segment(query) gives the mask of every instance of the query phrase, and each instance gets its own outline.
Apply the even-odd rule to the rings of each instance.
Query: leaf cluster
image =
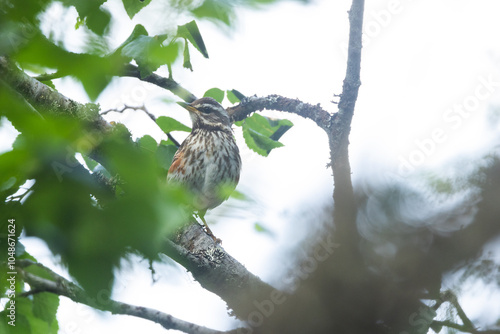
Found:
[[[248,147],[257,153],[263,156],[268,156],[272,149],[284,146],[279,140],[283,134],[287,132],[293,125],[293,123],[286,119],[274,119],[254,113],[253,115],[242,121],[235,122],[236,125],[242,128],[243,136]],[[221,104],[226,96],[231,104],[234,104],[239,102],[246,97],[235,89],[225,91],[218,88],[213,88],[206,91],[204,95],[213,98]]]
[[[177,147],[171,139],[158,142],[148,134],[134,141],[126,127],[120,124],[113,124],[98,130],[87,120],[72,113],[54,115],[53,111],[62,109],[57,105],[40,107],[24,98],[29,92],[19,92],[0,77],[0,125],[12,125],[18,133],[11,149],[0,153],[0,230],[5,232],[7,219],[16,219],[17,259],[36,260],[24,252],[20,232],[42,239],[68,270],[70,275],[91,295],[96,296],[112,288],[115,270],[126,256],[134,252],[150,259],[155,259],[165,239],[187,220],[184,206],[189,198],[184,190],[166,184],[165,177]],[[137,23],[128,38],[112,51],[109,41],[111,27],[115,18],[107,8],[105,0],[22,1],[6,0],[0,3],[0,57],[5,57],[55,91],[54,79],[72,78],[81,84],[91,101],[95,101],[115,76],[121,76],[126,64],[137,63],[141,78],[145,78],[164,65],[173,77],[172,66],[178,62],[186,69],[193,70],[190,48],[208,59],[208,51],[197,23],[194,19],[208,19],[228,27],[233,24],[235,7],[232,2],[207,0],[194,7],[172,0],[189,19],[177,26],[177,32],[151,35],[143,25]],[[19,325],[25,333],[57,333],[58,325],[55,317],[59,298],[43,292],[29,298],[19,297],[17,306]],[[256,116],[242,125],[247,145],[260,154],[267,155],[273,148],[282,146],[276,134],[292,124]],[[65,11],[76,10],[78,16],[73,29],[81,30],[87,42],[80,50],[72,50],[57,36],[42,29],[43,19],[57,5],[62,5]],[[190,132],[190,128],[170,117],[160,116],[155,123],[167,134],[176,131]],[[152,1],[122,0],[123,7],[131,20]],[[237,103],[244,96],[234,90],[226,92],[230,103]],[[99,120],[99,105],[89,104],[86,113]],[[262,5],[273,1],[245,0],[237,3],[246,6]],[[0,299],[7,293],[7,284],[3,277],[0,283]],[[15,290],[18,296],[26,292],[20,278]],[[227,95],[214,90],[219,101]],[[6,236],[0,232],[0,244],[4,244]],[[3,323],[0,321],[0,332],[4,332]]]
[[[15,297],[9,298],[5,309],[0,312],[2,320],[7,319],[7,321],[0,321],[0,331],[3,333],[20,333],[25,334],[34,333],[41,333],[54,334],[58,333],[59,327],[58,321],[56,317],[57,310],[59,306],[59,296],[46,292],[35,294],[27,298],[22,296],[28,292],[21,280],[19,275],[14,275],[16,280],[11,280],[12,274],[2,271],[0,275],[2,282],[0,286],[0,295],[13,296],[9,293],[14,292]],[[26,271],[45,279],[52,280],[51,274],[36,266],[30,266]],[[16,251],[18,260],[27,260],[35,262],[37,261],[20,245]],[[7,324],[15,318],[9,318],[10,311],[7,309],[11,304],[11,300],[16,312],[14,326]],[[15,291],[7,291],[11,288],[10,282],[15,282]],[[4,260],[2,253],[2,261]],[[4,282],[10,283],[7,285]]]
[[[42,81],[53,87],[51,79],[70,76],[78,80],[83,86],[90,99],[95,100],[110,82],[113,76],[119,75],[124,65],[132,61],[137,62],[142,77],[146,77],[165,64],[170,69],[171,65],[182,57],[184,67],[192,70],[189,48],[189,44],[208,59],[208,52],[197,25],[194,19],[178,27],[176,34],[149,35],[145,27],[139,24],[135,26],[129,37],[114,51],[110,53],[109,36],[113,17],[104,5],[104,0],[91,1],[81,0],[66,0],[61,3],[67,8],[75,8],[79,16],[74,28],[84,31],[87,40],[89,41],[81,52],[73,52],[68,50],[65,45],[51,34],[45,35],[41,29],[41,17],[51,11],[54,1],[29,0],[22,5],[7,1],[0,12],[0,51],[2,55],[8,55],[24,68],[41,75]],[[131,20],[142,8],[148,5],[150,1],[123,0],[123,5]]]

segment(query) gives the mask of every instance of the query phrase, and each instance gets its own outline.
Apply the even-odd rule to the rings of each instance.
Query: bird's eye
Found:
[[[197,109],[203,113],[208,114],[212,112],[214,110],[210,107],[206,106],[203,106]]]

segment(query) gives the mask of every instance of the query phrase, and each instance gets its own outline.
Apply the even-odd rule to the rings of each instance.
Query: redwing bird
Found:
[[[167,181],[182,184],[193,196],[192,206],[205,225],[208,234],[216,241],[220,241],[214,237],[205,220],[204,216],[207,210],[215,208],[228,198],[230,193],[234,190],[239,180],[241,165],[239,150],[235,142],[230,119],[226,110],[214,99],[207,97],[203,97],[189,104],[180,102],[179,104],[189,111],[192,121],[192,130],[190,134],[181,145],[175,154],[168,172]]]

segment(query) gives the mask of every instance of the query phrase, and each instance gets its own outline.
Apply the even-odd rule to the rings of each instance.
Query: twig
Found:
[[[445,326],[451,328],[456,329],[463,332],[470,332],[464,325],[460,325],[447,320],[446,321],[442,321],[434,320],[431,325],[432,327],[432,324],[439,326]],[[475,331],[474,333],[476,333]]]
[[[470,319],[468,318],[463,309],[459,303],[457,297],[452,291],[448,290],[441,294],[441,299],[445,301],[447,301],[453,305],[457,311],[458,316],[459,316],[463,323],[463,327],[465,328],[467,332],[475,333],[477,332],[476,328]]]
[[[220,334],[224,332],[211,329],[201,326],[176,318],[169,314],[164,313],[154,309],[129,304],[109,299],[98,303],[94,299],[87,295],[85,291],[73,283],[58,275],[52,272],[47,268],[40,264],[35,264],[51,274],[56,280],[51,280],[39,277],[23,269],[20,269],[26,282],[29,284],[32,290],[25,294],[25,295],[43,292],[48,292],[67,297],[76,302],[84,304],[103,311],[108,311],[114,314],[120,314],[129,315],[152,321],[161,325],[165,328],[179,330],[191,334]],[[23,262],[21,267],[26,268],[30,263]]]
[[[437,320],[432,321],[430,327],[437,330],[444,326],[458,330],[462,332],[470,333],[475,334],[500,334],[500,330],[480,330],[476,328],[472,322],[467,316],[458,301],[457,295],[450,290],[440,293],[439,298],[424,297],[426,299],[435,300],[436,302],[432,307],[436,312],[443,303],[448,302],[456,309],[457,313],[463,324],[458,324],[448,320],[441,321]]]
[[[468,328],[467,326],[454,323],[448,320],[442,321],[435,320],[431,323],[438,326],[444,326],[458,330],[462,332],[470,333],[475,334],[500,334],[500,330],[479,330]]]
[[[113,108],[100,113],[103,115],[110,113],[108,112],[115,112],[122,113],[126,110],[130,109],[131,110],[140,110],[147,114],[150,119],[156,124],[156,117],[151,113],[150,113],[144,105],[136,107],[127,105],[124,105],[121,109]],[[167,137],[168,138],[179,148],[180,144],[170,133],[166,133]]]

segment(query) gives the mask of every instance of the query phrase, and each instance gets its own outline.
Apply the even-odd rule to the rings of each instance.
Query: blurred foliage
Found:
[[[28,236],[35,236],[45,241],[52,252],[68,268],[70,275],[92,296],[111,291],[115,270],[127,254],[137,253],[150,259],[156,259],[165,237],[186,221],[186,214],[182,208],[188,200],[184,191],[166,184],[165,177],[177,147],[172,140],[158,142],[148,134],[133,141],[127,127],[114,123],[105,132],[95,130],[86,122],[73,117],[55,116],[30,104],[17,92],[0,78],[0,119],[5,123],[10,122],[19,133],[11,149],[0,154],[0,244],[5,245],[8,219],[16,218],[16,240],[22,230]],[[23,70],[55,90],[54,79],[73,78],[82,85],[90,100],[96,100],[114,76],[119,76],[125,65],[135,61],[143,78],[163,66],[167,67],[172,77],[172,65],[182,61],[183,67],[192,70],[190,47],[208,59],[208,51],[197,23],[194,19],[208,19],[227,27],[234,23],[236,9],[241,6],[256,7],[276,2],[267,0],[221,1],[202,1],[194,5],[192,1],[169,1],[170,9],[186,20],[178,23],[176,32],[168,31],[152,36],[143,25],[137,24],[119,47],[111,51],[111,28],[116,19],[108,9],[106,0],[2,0],[0,4],[0,56],[6,56]],[[59,327],[55,316],[59,303],[58,296],[44,293],[22,298],[26,287],[19,275],[16,282],[17,333],[56,333]],[[66,14],[75,9],[78,16],[71,27],[57,26],[63,31],[80,30],[82,39],[79,47],[68,48],[63,37],[43,25],[51,18],[53,6],[62,6]],[[173,118],[163,116],[157,119],[158,126],[166,133],[191,130]],[[150,4],[151,0],[123,0],[122,5],[130,19]],[[37,260],[24,252],[22,245],[17,239],[16,259]],[[9,285],[2,269],[0,285],[0,298],[6,297]],[[236,91],[228,92],[228,99],[233,103],[243,96]],[[4,323],[6,309],[1,313],[0,332],[11,330]],[[1,251],[0,263],[6,263],[5,253]],[[50,275],[38,272],[38,276],[50,279]]]
[[[363,185],[355,188],[357,220],[346,223],[356,234],[342,231],[340,223],[335,233],[344,237],[334,242],[324,233],[306,242],[312,254],[294,267],[294,292],[263,326],[255,328],[255,332],[294,333],[426,333],[431,329],[438,331],[444,326],[436,321],[440,303],[449,302],[442,298],[442,277],[453,270],[462,270],[463,278],[478,277],[489,283],[498,283],[498,264],[487,256],[478,257],[486,243],[499,235],[500,161],[493,159],[475,174],[481,176],[458,180],[437,175],[421,176],[430,183],[425,191],[411,187],[409,181],[386,185]],[[158,142],[148,134],[133,141],[127,127],[116,123],[103,132],[96,131],[86,122],[74,118],[52,115],[29,104],[0,78],[0,116],[3,122],[10,122],[19,133],[10,151],[0,153],[0,246],[7,243],[7,224],[9,219],[16,218],[16,259],[37,260],[24,251],[19,235],[21,231],[44,240],[54,255],[68,270],[71,276],[92,296],[109,294],[112,288],[115,270],[126,255],[133,253],[155,260],[164,239],[187,219],[182,207],[188,200],[184,192],[165,183],[165,176],[177,147],[171,139]],[[232,26],[239,6],[258,7],[277,1],[271,0],[205,0],[193,5],[192,1],[168,1],[185,21],[175,22],[176,32],[166,31],[152,36],[142,24],[135,25],[129,36],[112,52],[110,31],[115,19],[107,9],[105,0],[2,0],[0,4],[0,56],[7,56],[28,73],[41,76],[41,81],[56,90],[53,80],[70,77],[81,83],[90,100],[95,100],[127,63],[138,64],[141,76],[145,77],[162,67],[168,68],[171,76],[177,62],[192,71],[190,47],[207,59],[209,52],[196,19],[208,19],[224,27]],[[47,292],[24,297],[27,287],[19,275],[15,283],[16,299],[16,332],[21,333],[56,333],[59,327],[56,316],[60,298]],[[286,120],[277,120],[255,114],[238,124],[242,129],[246,144],[257,153],[266,156],[275,148],[282,146],[278,139],[294,124]],[[71,28],[81,30],[85,46],[71,51],[61,38],[42,29],[44,15],[60,2],[67,9],[75,9],[78,16]],[[204,93],[222,103],[226,97],[233,105],[245,97],[237,91],[214,88]],[[163,115],[155,122],[165,133],[190,130],[188,126]],[[150,0],[121,0],[129,20],[150,4]],[[7,300],[10,286],[6,271],[0,270],[0,299]],[[0,311],[0,333],[7,333],[11,328],[4,323],[8,310]],[[51,279],[50,274],[34,266],[24,269],[46,279]],[[257,231],[271,233],[263,224],[254,224]],[[8,252],[0,251],[0,263],[6,264]],[[449,319],[456,318],[457,309],[449,306]]]
[[[84,31],[85,37],[89,42],[80,53],[69,52],[63,43],[55,38],[51,33],[47,36],[40,31],[41,19],[56,1],[48,0],[26,0],[21,3],[11,0],[3,0],[0,5],[0,54],[7,55],[14,59],[24,68],[36,73],[57,72],[57,77],[71,76],[80,81],[91,99],[95,100],[109,83],[112,76],[118,74],[123,64],[133,60],[138,64],[142,78],[146,77],[163,65],[170,66],[182,57],[184,67],[192,70],[189,48],[189,44],[208,59],[208,52],[196,21],[192,20],[177,26],[176,34],[168,33],[151,36],[143,25],[137,25],[127,40],[114,52],[110,54],[105,51],[110,49],[109,40],[110,28],[114,19],[105,6],[107,0],[64,0],[60,2],[67,8],[75,8],[78,14],[74,28]],[[280,0],[242,0],[238,1],[212,0],[201,1],[197,6],[190,1],[172,1],[168,2],[172,10],[179,11],[195,18],[208,19],[229,27],[234,23],[236,7],[260,7]],[[123,7],[131,19],[152,1],[122,0]]]
[[[106,135],[94,133],[82,127],[79,121],[72,119],[30,116],[25,110],[17,110],[26,117],[12,123],[16,128],[25,130],[17,137],[12,150],[0,156],[0,183],[10,185],[5,187],[2,194],[7,210],[2,210],[3,216],[8,214],[16,218],[19,224],[18,229],[24,228],[27,235],[37,236],[45,240],[54,254],[59,254],[71,273],[84,287],[93,292],[113,282],[113,268],[117,266],[126,252],[136,250],[149,257],[155,257],[166,235],[184,221],[179,205],[182,195],[175,189],[170,189],[161,181],[165,174],[156,156],[156,142],[150,137],[143,137],[136,143],[132,142],[127,131],[118,127]],[[29,193],[22,201],[11,198],[27,180],[34,180]],[[85,155],[92,151],[98,163],[87,157],[88,167],[94,167],[91,171],[84,168],[74,157],[77,152]],[[106,180],[103,170],[112,178]]]
[[[319,333],[426,333],[430,330],[441,331],[444,325],[437,320],[457,320],[458,308],[443,297],[443,277],[451,272],[460,272],[460,284],[480,277],[485,283],[500,285],[498,264],[492,256],[482,254],[485,245],[500,234],[499,218],[500,161],[494,158],[467,178],[444,177],[436,174],[422,175],[420,179],[428,181],[427,187],[413,186],[408,180],[394,184],[358,186],[355,190],[357,219],[347,225],[357,227],[355,236],[335,227],[343,239],[333,241],[324,233],[306,241],[308,256],[294,267],[293,282],[294,293],[254,332]],[[116,123],[104,132],[95,131],[85,122],[74,118],[51,115],[29,104],[0,78],[0,116],[3,122],[10,122],[19,133],[10,151],[0,153],[0,246],[8,242],[6,232],[9,219],[16,218],[16,260],[27,259],[36,262],[35,258],[25,252],[19,236],[21,232],[44,240],[53,254],[68,270],[71,276],[92,296],[109,295],[113,285],[115,272],[124,257],[133,252],[155,261],[165,238],[187,219],[182,207],[189,201],[184,191],[165,184],[165,177],[177,147],[171,139],[159,141],[147,134],[133,141],[127,128]],[[49,0],[0,1],[0,56],[6,55],[29,74],[41,75],[40,80],[55,90],[54,79],[70,77],[81,83],[90,100],[95,100],[127,63],[135,62],[143,79],[162,67],[167,67],[172,78],[176,62],[192,72],[191,49],[208,59],[208,48],[196,19],[208,19],[225,28],[234,24],[237,7],[258,7],[277,1],[269,0],[205,0],[193,5],[192,1],[169,1],[170,5],[186,20],[174,23],[178,30],[152,35],[144,25],[135,24],[129,36],[111,52],[110,33],[115,18],[107,9],[105,0],[62,0],[62,6],[76,10],[78,17],[71,28],[80,30],[86,43],[80,50],[70,50],[60,37],[41,28],[44,16],[56,2]],[[18,275],[15,283],[16,333],[58,333],[59,326],[56,316],[60,297],[47,293],[24,296],[28,287]],[[279,120],[256,114],[238,123],[249,148],[264,156],[282,145],[279,140],[293,125],[289,120]],[[221,102],[239,103],[245,96],[236,90],[213,88],[204,93]],[[190,128],[171,117],[161,116],[155,122],[166,134],[176,131],[190,132]],[[150,0],[121,0],[129,20],[150,4]],[[8,299],[10,286],[6,270],[0,272],[0,299]],[[5,324],[9,310],[5,307],[0,313],[0,333],[8,333],[12,328]],[[46,279],[52,279],[50,274],[35,266],[24,269]],[[256,222],[254,230],[272,235],[267,226]],[[6,264],[8,252],[1,251],[0,263]],[[447,315],[437,311],[445,303]]]
[[[425,173],[405,178],[388,178],[381,182],[368,181],[354,186],[356,221],[352,221],[348,208],[336,206],[335,227],[331,222],[332,212],[311,219],[315,222],[325,220],[325,228],[309,235],[290,257],[298,260],[290,266],[290,273],[280,282],[293,292],[285,301],[273,304],[264,300],[256,310],[273,314],[253,333],[348,333],[413,334],[466,332],[495,334],[500,332],[499,323],[486,323],[499,313],[492,307],[489,319],[473,318],[463,310],[472,308],[460,296],[461,290],[470,294],[470,289],[480,279],[496,292],[500,285],[498,256],[488,252],[493,249],[497,255],[500,235],[500,158],[491,156],[474,163],[475,167],[463,172],[463,163],[456,165],[453,172],[442,173],[440,183],[438,173],[426,180]],[[436,187],[436,183],[449,185],[444,188]],[[491,297],[487,304],[495,305]],[[449,328],[450,323],[458,329]],[[338,224],[345,219],[346,224]]]
[[[56,315],[59,304],[59,296],[46,292],[35,294],[27,298],[21,295],[27,292],[24,284],[19,275],[15,275],[15,280],[12,280],[12,273],[2,270],[0,273],[0,296],[9,296],[14,291],[8,291],[11,287],[11,283],[15,283],[15,297],[7,301],[4,310],[0,311],[0,333],[17,333],[28,334],[43,333],[54,334],[58,332],[59,327]],[[44,270],[34,265],[26,268],[26,271],[42,278],[52,280],[51,275]],[[36,261],[31,255],[24,251],[22,244],[18,242],[16,252],[16,261],[25,260]],[[15,327],[6,324],[14,319],[9,317],[10,313],[9,309],[10,305],[15,305]],[[7,259],[5,250],[0,253],[0,262],[4,263]],[[6,228],[3,221],[0,223],[0,227],[4,232]]]

